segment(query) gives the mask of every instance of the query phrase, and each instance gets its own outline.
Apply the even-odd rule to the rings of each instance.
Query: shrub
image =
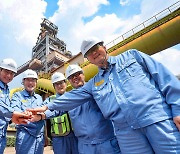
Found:
[[[15,143],[16,137],[12,136],[8,136],[6,137],[7,139],[7,145],[5,146],[10,147],[14,147],[15,145]]]

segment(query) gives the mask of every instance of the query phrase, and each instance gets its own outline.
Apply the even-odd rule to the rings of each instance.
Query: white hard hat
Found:
[[[81,52],[85,58],[87,56],[85,56],[88,51],[94,46],[97,44],[101,43],[102,45],[103,43],[104,42],[96,38],[92,38],[90,39],[84,40],[81,45]]]
[[[61,73],[60,72],[56,72],[52,75],[51,79],[52,83],[54,83],[60,81],[66,80],[65,76]]]
[[[23,77],[23,79],[28,78],[33,78],[38,79],[38,76],[36,72],[30,69],[28,69],[24,72]]]
[[[65,72],[66,76],[66,78],[67,78],[73,74],[77,72],[81,72],[79,71],[83,72],[82,68],[80,66],[73,64],[71,65],[69,65],[66,70],[66,74]]]
[[[15,73],[17,73],[17,66],[16,62],[12,59],[10,58],[6,58],[8,59],[3,59],[0,64],[0,68],[6,69],[11,71]]]

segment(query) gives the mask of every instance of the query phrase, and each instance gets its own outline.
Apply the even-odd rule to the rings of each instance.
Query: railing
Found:
[[[22,65],[17,68],[19,70],[28,65],[29,65],[29,63],[33,60],[30,60],[28,61]]]
[[[142,23],[125,33],[118,37],[112,41],[108,43],[105,45],[107,49],[108,49],[114,46],[120,42],[123,41],[129,37],[140,31],[145,28],[154,23],[158,21],[164,17],[170,14],[176,10],[179,9],[180,5],[180,1],[179,1],[175,3],[164,10],[155,15]]]

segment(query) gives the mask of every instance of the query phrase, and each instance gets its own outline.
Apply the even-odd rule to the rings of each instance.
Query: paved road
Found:
[[[15,150],[14,147],[6,147],[5,152],[4,150],[4,154],[15,154]],[[45,154],[53,154],[53,151],[50,146],[46,147],[45,146],[44,153]]]

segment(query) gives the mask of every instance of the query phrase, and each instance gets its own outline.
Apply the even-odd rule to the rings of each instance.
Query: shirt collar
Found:
[[[30,97],[30,95],[28,91],[24,90],[23,89],[22,94],[26,97]],[[33,92],[32,96],[36,98],[35,92]]]
[[[1,80],[0,83],[0,87],[3,89],[8,89],[8,85],[5,85]]]
[[[108,63],[108,67],[109,65],[108,69],[105,69],[99,68],[99,73],[101,76],[110,68],[112,68],[110,67],[116,63],[114,56],[113,58],[113,56],[109,56],[107,61]]]
[[[62,95],[63,94],[56,93],[56,97],[58,97]]]

